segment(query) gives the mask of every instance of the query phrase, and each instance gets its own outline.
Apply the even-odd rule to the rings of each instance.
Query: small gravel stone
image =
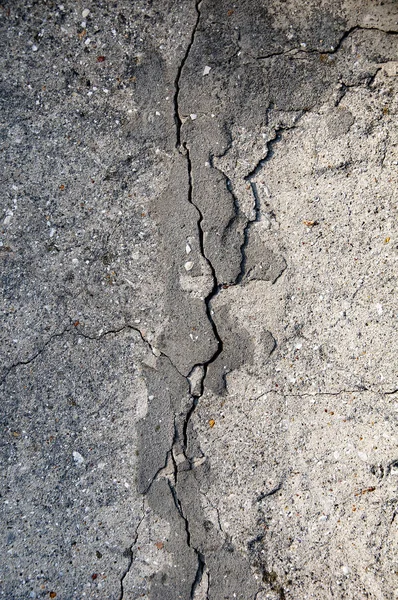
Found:
[[[78,452],[77,451],[73,451],[73,458],[76,464],[79,465],[83,464],[84,462],[84,457]]]

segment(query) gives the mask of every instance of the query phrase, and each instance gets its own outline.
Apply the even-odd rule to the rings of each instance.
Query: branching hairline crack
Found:
[[[50,343],[57,337],[62,337],[66,332],[70,331],[70,326],[66,326],[61,332],[55,333],[49,337],[49,338],[35,354],[29,358],[25,360],[19,361],[11,365],[6,371],[3,377],[0,382],[0,386],[4,383],[11,371],[21,366],[25,366],[30,364],[36,360],[45,350]]]
[[[126,330],[135,331],[140,335],[141,339],[147,346],[154,356],[162,356],[167,359],[180,375],[185,378],[185,377],[173,363],[168,355],[154,348],[151,344],[145,337],[140,329],[129,324],[126,324],[118,328],[108,330],[96,336],[87,334],[80,330],[76,330],[73,326],[73,320],[70,318],[70,325],[66,326],[62,331],[51,335],[47,341],[43,343],[42,347],[37,352],[27,359],[16,362],[9,367],[0,381],[0,385],[3,384],[11,371],[19,367],[28,365],[35,361],[45,350],[50,343],[56,338],[61,337],[66,333],[70,333],[92,341],[99,341],[108,336],[112,335],[116,335]]]
[[[79,335],[86,339],[97,341],[109,335],[116,335],[126,330],[135,331],[140,335],[141,339],[147,346],[153,355],[158,357],[159,356],[166,358],[179,374],[186,379],[186,377],[181,373],[177,367],[172,361],[168,355],[155,348],[145,337],[141,330],[139,328],[129,324],[126,324],[116,329],[111,329],[104,332],[97,336],[91,336],[79,330]]]
[[[121,588],[120,593],[119,600],[124,600],[124,581],[126,577],[130,571],[133,563],[134,557],[133,549],[138,539],[138,531],[145,517],[144,504],[144,498],[142,501],[142,516],[137,525],[135,531],[134,537],[132,542],[128,549],[129,551],[129,562],[120,580],[120,586]]]
[[[287,398],[299,398],[323,396],[337,396],[345,394],[353,394],[366,393],[366,392],[384,395],[393,395],[398,392],[398,388],[394,389],[390,391],[378,390],[374,390],[365,386],[361,386],[354,389],[344,389],[336,391],[329,391],[321,390],[316,392],[288,393],[278,390],[272,388],[268,389],[257,396],[251,400],[254,402],[260,399],[269,394],[273,394]]]
[[[275,57],[282,56],[293,56],[298,53],[309,54],[332,55],[337,53],[346,39],[355,31],[376,31],[390,35],[398,35],[398,31],[390,30],[385,30],[375,27],[365,27],[356,25],[344,32],[338,41],[336,45],[329,50],[321,50],[313,48],[308,49],[303,47],[297,48],[290,48],[292,49],[271,53],[267,55],[253,57],[257,60],[264,60]]]

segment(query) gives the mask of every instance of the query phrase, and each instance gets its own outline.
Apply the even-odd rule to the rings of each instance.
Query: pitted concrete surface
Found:
[[[88,1],[15,1],[1,4],[1,268],[2,287],[1,370],[0,597],[7,599],[212,600],[398,599],[397,299],[398,69],[398,6],[396,0],[276,0]]]

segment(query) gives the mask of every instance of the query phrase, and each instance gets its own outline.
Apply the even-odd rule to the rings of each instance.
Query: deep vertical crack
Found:
[[[190,600],[193,600],[195,595],[196,590],[200,584],[202,580],[203,575],[206,565],[204,557],[200,552],[197,552],[198,564],[198,566],[195,578],[192,585],[190,597]]]
[[[168,479],[169,490],[170,489],[176,509],[182,519],[183,519],[185,527],[187,546],[193,550],[197,558],[198,564],[197,570],[194,579],[192,583],[190,595],[190,600],[193,600],[195,592],[197,588],[200,584],[202,579],[204,570],[206,565],[205,558],[201,552],[198,549],[191,545],[191,535],[189,526],[189,522],[187,518],[184,513],[182,505],[180,500],[178,497],[176,489]]]
[[[188,201],[196,210],[199,216],[197,223],[200,252],[207,262],[210,269],[213,281],[213,288],[205,299],[206,311],[207,316],[218,344],[217,350],[210,360],[202,364],[194,365],[192,371],[195,367],[200,366],[204,368],[203,382],[205,378],[208,365],[215,360],[222,350],[222,341],[218,333],[216,326],[212,317],[210,305],[212,298],[219,292],[219,287],[214,267],[206,255],[204,248],[204,234],[202,226],[203,219],[203,215],[193,200],[192,164],[188,145],[181,142],[181,132],[183,123],[181,117],[179,109],[179,97],[181,89],[180,84],[183,70],[186,64],[191,50],[194,43],[201,16],[200,6],[203,0],[197,0],[195,3],[195,10],[197,14],[196,21],[192,30],[191,36],[184,55],[177,71],[175,82],[174,105],[174,118],[176,126],[176,147],[180,154],[186,158],[189,184],[188,193]]]
[[[211,306],[211,302],[214,297],[219,291],[219,285],[214,267],[206,255],[204,247],[204,232],[202,226],[203,218],[203,214],[193,200],[193,191],[192,164],[189,146],[181,141],[182,120],[179,109],[180,83],[183,71],[194,43],[197,30],[199,25],[201,14],[200,8],[202,0],[195,1],[195,8],[197,15],[196,21],[193,28],[188,46],[178,69],[175,81],[174,108],[174,118],[176,126],[176,147],[179,153],[186,158],[188,177],[188,201],[196,210],[198,214],[197,226],[198,234],[199,246],[201,254],[208,264],[211,273],[213,284],[212,289],[204,300],[205,304],[207,318],[212,328],[214,336],[217,341],[217,350],[209,360],[204,363],[196,364],[192,367],[192,371],[197,367],[203,367],[203,375],[200,395],[192,398],[192,405],[186,415],[183,429],[184,441],[184,452],[186,453],[188,441],[187,436],[188,425],[191,417],[198,403],[198,398],[203,394],[203,385],[206,377],[208,366],[215,361],[223,349],[223,344],[212,315]]]
[[[168,477],[168,483],[176,509],[183,520],[185,524],[187,546],[195,552],[197,559],[197,570],[191,587],[190,598],[194,599],[195,591],[201,582],[206,565],[205,558],[198,549],[191,545],[191,537],[189,523],[177,494],[176,488],[178,477],[178,465],[175,457],[174,450],[178,451],[180,442],[182,442],[182,451],[192,469],[193,465],[187,455],[188,443],[188,428],[191,417],[197,406],[199,399],[203,392],[203,383],[206,376],[208,365],[215,360],[222,351],[223,345],[212,316],[210,304],[213,297],[218,291],[218,284],[214,267],[205,255],[204,246],[204,233],[202,227],[203,215],[193,200],[192,164],[188,145],[181,140],[181,132],[183,123],[180,113],[179,101],[180,91],[180,84],[183,71],[194,43],[201,16],[200,7],[202,0],[195,1],[196,20],[185,53],[178,68],[175,80],[174,107],[174,118],[176,129],[176,148],[180,155],[185,157],[188,176],[188,201],[196,210],[198,215],[197,227],[200,251],[210,268],[213,284],[211,291],[205,299],[206,314],[218,344],[216,352],[206,363],[193,366],[192,370],[199,366],[203,368],[201,387],[199,395],[192,395],[192,404],[185,414],[182,431],[183,440],[179,439],[178,428],[174,419],[174,435],[171,447],[168,453],[173,463],[174,471],[174,485]]]
[[[194,201],[194,184],[193,169],[189,144],[182,140],[182,129],[183,123],[180,113],[179,99],[181,88],[181,79],[184,68],[188,60],[190,52],[194,43],[201,16],[200,9],[201,1],[196,1],[195,6],[197,16],[190,40],[176,75],[174,101],[176,133],[176,148],[180,155],[184,157],[186,161],[188,177],[188,201],[196,210],[198,215],[197,226],[199,246],[201,254],[208,264],[211,274],[213,283],[212,288],[204,300],[207,318],[212,328],[214,336],[217,341],[217,349],[214,353],[206,362],[194,365],[192,370],[198,367],[203,369],[200,393],[192,396],[192,403],[185,415],[182,434],[182,451],[191,469],[194,467],[188,454],[189,432],[189,423],[202,395],[209,365],[214,362],[223,350],[223,343],[212,315],[211,302],[221,289],[219,284],[214,266],[206,255],[204,244],[203,215],[201,211]],[[201,582],[206,566],[205,556],[191,544],[190,526],[187,518],[184,514],[183,507],[177,493],[176,487],[178,475],[178,467],[174,454],[174,449],[178,451],[178,445],[180,441],[175,433],[170,453],[174,466],[174,486],[169,478],[168,482],[176,508],[185,524],[187,540],[187,546],[195,552],[198,562],[196,574],[192,584],[190,598],[194,598],[195,592]],[[275,137],[267,143],[267,152],[265,158],[261,160],[257,166],[245,179],[250,183],[255,202],[255,222],[260,220],[260,202],[255,183],[252,179],[262,167],[272,152],[272,144],[279,141],[281,128],[275,131]],[[249,232],[252,222],[248,222],[244,232],[244,239],[241,249],[242,259],[240,276],[235,283],[240,283],[244,275],[245,263],[245,250],[248,244]],[[227,188],[234,198],[235,218],[238,216],[239,210],[230,182],[226,177]]]
[[[178,68],[175,80],[174,107],[174,118],[176,126],[176,148],[180,151],[181,141],[181,135],[182,121],[179,110],[179,105],[180,83],[182,72],[189,56],[192,47],[194,43],[196,33],[199,23],[201,15],[200,6],[203,0],[197,0],[195,3],[195,10],[197,14],[196,21],[192,30],[191,36],[184,55]]]
[[[186,143],[184,145],[185,153],[187,160],[188,176],[189,180],[188,201],[197,211],[199,216],[197,223],[200,252],[206,261],[210,269],[213,282],[213,286],[211,290],[204,300],[206,309],[206,314],[209,321],[218,344],[217,350],[209,360],[202,364],[196,364],[193,368],[200,366],[204,368],[203,382],[205,380],[208,367],[212,362],[214,362],[222,351],[223,347],[223,343],[218,331],[212,315],[211,306],[211,302],[214,297],[219,291],[219,285],[214,267],[206,255],[204,247],[204,232],[202,227],[203,215],[193,200],[193,191],[192,166],[189,149]]]

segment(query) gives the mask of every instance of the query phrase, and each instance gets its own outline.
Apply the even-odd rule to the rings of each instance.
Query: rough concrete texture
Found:
[[[398,599],[397,315],[398,7],[396,0],[290,0],[74,1],[6,1],[0,6],[2,183],[0,259],[2,263],[1,396],[1,510],[0,596],[6,599],[211,600]]]

